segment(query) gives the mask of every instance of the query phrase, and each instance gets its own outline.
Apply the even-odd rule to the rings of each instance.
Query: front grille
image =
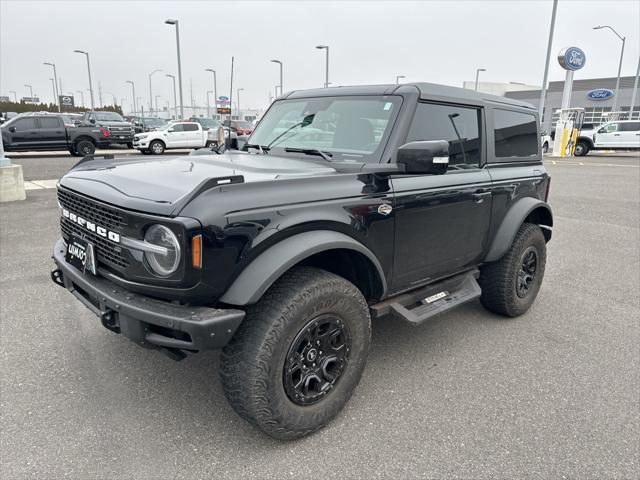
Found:
[[[58,200],[62,207],[89,221],[121,234],[125,224],[124,219],[117,211],[70,192],[58,189]],[[96,250],[98,261],[110,266],[120,269],[129,267],[129,261],[122,253],[122,248],[118,245],[75,223],[61,215],[61,233],[67,241],[72,233],[80,238],[85,238],[93,244]]]
[[[116,126],[109,126],[108,129],[111,134],[122,135],[133,135],[134,131],[133,127],[127,126],[120,127]]]

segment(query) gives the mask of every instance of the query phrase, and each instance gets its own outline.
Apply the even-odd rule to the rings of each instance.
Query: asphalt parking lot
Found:
[[[293,443],[274,441],[242,421],[227,404],[218,381],[218,353],[202,353],[177,363],[158,353],[144,350],[103,328],[95,316],[49,279],[51,249],[58,234],[55,188],[29,190],[27,201],[0,205],[1,409],[1,470],[3,478],[341,478],[637,478],[640,474],[640,227],[640,158],[628,154],[545,161],[552,178],[551,199],[556,224],[549,248],[546,277],[536,303],[526,315],[509,321],[492,315],[475,302],[417,328],[387,319],[374,323],[372,351],[362,382],[341,416],[320,433]],[[56,179],[78,159],[59,156],[13,158],[24,166],[26,180]]]

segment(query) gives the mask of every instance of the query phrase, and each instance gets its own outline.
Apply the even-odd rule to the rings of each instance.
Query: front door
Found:
[[[202,131],[197,123],[186,123],[183,125],[185,132],[185,147],[192,148],[203,146],[202,138]]]
[[[173,124],[167,131],[166,137],[166,142],[167,148],[179,148],[183,147],[185,143],[184,138],[184,124]]]
[[[465,270],[479,263],[485,251],[489,229],[492,203],[490,174],[482,167],[484,150],[482,130],[483,113],[480,108],[446,104],[420,103],[406,142],[424,140],[449,140],[449,170],[443,175],[406,175],[394,177],[392,181],[395,197],[394,207],[396,219],[396,225],[392,290],[399,291]]]
[[[620,123],[616,122],[612,122],[599,129],[598,130],[595,137],[595,146],[604,148],[608,147],[613,148],[618,148],[622,147],[622,132],[620,132]]]
[[[33,149],[37,149],[39,142],[37,125],[35,117],[25,117],[17,120],[8,126],[11,137],[11,148],[24,150]]]

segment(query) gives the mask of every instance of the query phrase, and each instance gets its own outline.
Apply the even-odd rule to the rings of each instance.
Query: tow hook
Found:
[[[102,325],[109,330],[115,333],[121,333],[119,321],[117,313],[111,310],[106,310],[101,313],[100,318]]]
[[[60,286],[64,288],[65,287],[64,283],[63,274],[61,270],[59,269],[55,269],[51,271],[51,278],[53,282]]]

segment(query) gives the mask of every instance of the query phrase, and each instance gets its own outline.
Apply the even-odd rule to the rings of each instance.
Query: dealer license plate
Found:
[[[71,235],[67,244],[67,249],[65,258],[67,262],[82,272],[88,271],[96,275],[96,266],[94,248],[93,244],[85,240],[73,235]]]

